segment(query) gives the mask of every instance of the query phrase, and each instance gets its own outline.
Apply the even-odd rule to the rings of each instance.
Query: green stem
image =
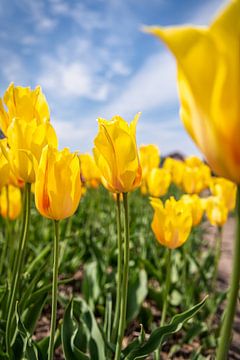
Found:
[[[124,251],[123,255],[124,259],[123,270],[123,277],[121,290],[121,294],[122,298],[120,308],[120,317],[118,331],[118,336],[115,356],[114,360],[119,360],[121,355],[121,349],[124,333],[126,322],[127,295],[128,293],[128,283],[129,261],[129,226],[128,203],[128,194],[123,192],[124,219]]]
[[[24,204],[23,217],[22,230],[17,253],[16,262],[14,269],[12,278],[13,282],[11,285],[9,299],[10,303],[9,305],[6,326],[6,346],[7,354],[11,355],[10,354],[10,346],[12,338],[11,333],[11,327],[13,316],[14,311],[16,306],[16,301],[17,293],[19,286],[21,275],[22,260],[24,257],[24,252],[25,252],[28,235],[30,215],[30,210],[31,188],[31,184],[26,183],[25,188],[25,200]]]
[[[184,288],[185,296],[185,306],[188,307],[190,302],[189,296],[188,271],[188,262],[189,244],[191,242],[187,241],[183,246],[182,248],[183,260],[183,280],[182,278]]]
[[[10,239],[10,233],[9,214],[9,189],[7,184],[6,186],[6,200],[7,208],[5,222],[5,238],[3,242],[3,246],[2,250],[0,266],[0,273],[1,275],[4,270],[4,269],[6,262],[6,258],[8,250],[9,249],[11,249],[11,244],[9,243]],[[9,264],[9,259],[7,259],[7,263]],[[10,269],[8,267],[8,273]]]
[[[163,308],[162,313],[160,326],[162,326],[164,325],[167,311],[168,302],[168,298],[170,286],[171,280],[171,249],[167,249],[166,266],[166,279],[164,295]]]
[[[53,265],[53,273],[52,294],[52,304],[51,321],[50,338],[48,352],[48,360],[52,360],[53,359],[54,351],[54,346],[55,330],[56,326],[57,304],[57,296],[58,282],[58,278],[59,246],[59,222],[55,220],[54,221],[54,244]]]
[[[171,249],[166,249],[166,279],[164,292],[163,305],[161,320],[160,327],[164,326],[166,315],[167,313],[168,297],[170,287],[171,279]],[[160,360],[160,352],[161,348],[159,348],[154,351],[154,360]]]
[[[228,295],[227,304],[223,319],[223,324],[221,329],[219,345],[218,346],[216,360],[226,360],[228,357],[228,352],[231,340],[231,335],[236,308],[238,296],[239,289],[240,275],[240,186],[238,186],[237,199],[236,208],[237,220],[235,241],[234,245],[233,254],[233,263],[230,283],[230,287]]]
[[[216,239],[215,255],[214,264],[214,268],[212,280],[212,285],[213,291],[216,287],[216,283],[218,274],[218,268],[221,255],[222,237],[222,227],[218,227],[218,233]]]
[[[120,307],[121,297],[122,274],[122,245],[121,224],[121,216],[120,199],[120,195],[118,192],[117,197],[116,205],[117,217],[117,235],[118,257],[117,262],[118,260],[117,267],[117,283],[116,302],[116,306],[114,316],[112,335],[111,339],[113,343],[115,343],[117,335],[118,328],[119,322]]]

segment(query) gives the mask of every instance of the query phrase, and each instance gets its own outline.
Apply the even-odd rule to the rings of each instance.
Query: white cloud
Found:
[[[96,120],[91,118],[87,121],[83,122],[77,119],[70,121],[56,120],[52,119],[52,123],[56,131],[56,133],[59,139],[59,148],[68,147],[73,151],[78,151],[82,152],[91,151],[93,144],[93,140],[97,133],[98,129]],[[92,126],[89,125],[92,124]]]
[[[165,155],[173,152],[178,151],[185,155],[193,154],[196,155],[200,155],[199,151],[184,129],[179,119],[171,119],[167,121],[152,122],[148,121],[144,121],[144,115],[141,122],[141,117],[138,124],[137,133],[138,145],[143,144],[152,143],[157,144],[162,154]]]
[[[83,97],[98,101],[105,100],[108,95],[110,88],[108,83],[102,81],[92,69],[86,63],[79,61],[62,62],[57,59],[53,59],[52,57],[44,57],[43,62],[43,73],[39,75],[38,81],[46,90],[53,93],[57,97],[62,97],[66,98],[70,97]]]
[[[167,53],[157,53],[149,57],[137,73],[130,79],[128,83],[114,101],[103,109],[107,116],[111,116],[117,113],[121,114],[124,116],[129,116],[129,113],[135,113],[139,111],[143,111],[152,110],[157,107],[165,105],[168,105],[177,101],[176,77],[175,62],[171,55]]]
[[[17,4],[19,5],[17,6],[21,6],[27,14],[28,16],[28,21],[32,23],[35,28],[40,31],[49,31],[53,30],[56,26],[57,22],[56,18],[51,17],[47,15],[48,11],[48,9],[44,1],[40,0],[35,1],[33,0],[23,0]]]

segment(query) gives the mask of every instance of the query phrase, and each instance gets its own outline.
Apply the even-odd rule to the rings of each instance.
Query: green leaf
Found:
[[[79,298],[80,299],[73,299],[69,304],[66,309],[64,316],[62,330],[62,341],[64,353],[66,360],[90,360],[88,359],[104,360],[106,359],[105,352],[105,345],[104,340],[98,326],[93,313],[87,304],[84,300]]]
[[[73,304],[73,309],[74,315],[79,317],[84,323],[88,332],[89,337],[88,348],[90,354],[90,358],[93,359],[100,360],[104,360],[106,359],[104,341],[93,313],[87,304],[83,299],[79,298],[80,299],[74,299]]]
[[[142,270],[136,272],[133,277],[134,278],[130,279],[129,286],[127,302],[127,322],[129,322],[135,318],[138,314],[140,310],[142,304],[146,297],[148,293],[147,273],[144,269],[140,269]]]
[[[94,309],[94,305],[99,296],[101,292],[100,285],[100,281],[99,277],[100,269],[98,263],[95,261],[88,263],[84,266],[84,275],[83,286],[82,288],[84,297],[91,308],[92,309]]]
[[[72,306],[73,308],[73,299],[68,305],[65,311],[63,322],[62,331],[62,343],[64,354],[66,360],[89,360],[90,358],[79,350],[80,351],[76,351],[76,347],[73,344],[74,337],[75,333],[75,329],[73,315]]]
[[[37,322],[42,312],[42,310],[46,302],[47,298],[47,294],[43,294],[42,296],[39,296],[38,300],[37,300],[33,303],[23,312],[22,319],[25,327],[30,334],[32,334],[35,328]]]
[[[202,308],[206,301],[207,297],[205,297],[202,301],[190,309],[180,314],[175,315],[172,319],[169,325],[164,326],[156,329],[150,336],[148,340],[144,345],[140,346],[136,349],[132,350],[125,358],[127,360],[131,360],[142,359],[144,358],[155,350],[160,347],[165,338],[169,335],[177,332],[181,329],[184,323],[191,318]]]

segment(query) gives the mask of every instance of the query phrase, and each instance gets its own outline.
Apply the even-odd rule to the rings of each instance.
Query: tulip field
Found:
[[[236,190],[235,185],[221,178],[211,177],[209,171],[207,181],[203,170],[210,170],[198,158],[189,158],[184,162],[168,158],[163,163],[163,167],[148,168],[151,164],[142,162],[143,170],[150,173],[159,169],[169,171],[171,178],[174,173],[174,166],[182,168],[182,172],[178,179],[179,185],[170,182],[161,197],[168,209],[167,213],[157,214],[161,205],[159,198],[148,198],[152,191],[147,185],[129,195],[130,235],[129,288],[127,297],[126,326],[126,335],[123,342],[127,352],[124,358],[136,358],[130,353],[142,348],[145,343],[149,345],[149,354],[153,354],[157,360],[161,349],[166,358],[184,355],[194,359],[211,358],[215,351],[220,325],[215,316],[225,298],[226,294],[220,290],[217,281],[218,254],[216,250],[220,240],[221,228],[234,204]],[[60,221],[59,270],[58,293],[58,317],[55,338],[56,358],[77,359],[111,359],[114,353],[111,341],[116,304],[116,279],[118,258],[117,241],[117,199],[100,185],[99,173],[93,169],[93,158],[87,155],[79,156],[83,158],[82,179],[84,185],[82,199],[75,215],[68,219]],[[28,245],[19,286],[19,297],[13,312],[13,322],[10,334],[12,341],[12,359],[47,359],[49,336],[50,317],[53,239],[53,225],[51,221],[40,216],[35,207],[32,194]],[[2,238],[7,237],[12,245],[5,248],[5,256],[1,258],[2,275],[1,282],[1,316],[3,329],[6,320],[9,291],[8,285],[12,278],[12,266],[18,250],[18,235],[22,220],[20,216],[15,220],[2,219]],[[210,222],[220,230],[212,247],[203,237],[208,231]],[[150,150],[157,161],[156,146],[140,146],[140,154]],[[196,185],[201,187],[204,197],[192,192]],[[41,334],[41,322],[46,318],[47,331]],[[11,202],[11,188],[9,184],[9,204],[17,211],[16,205]],[[1,349],[5,348],[4,331],[1,331]],[[168,295],[166,295],[166,280],[169,275]],[[165,320],[162,320],[164,304],[166,300],[165,311]],[[121,222],[123,227],[123,211],[121,211]],[[149,336],[152,332],[153,339],[151,343]],[[166,170],[171,162],[171,171]],[[5,359],[3,350],[0,355]],[[157,329],[163,330],[158,334]]]
[[[155,35],[165,43],[177,59],[178,81],[181,106],[180,115],[188,132],[203,154],[202,158],[195,156],[164,156],[158,146],[152,143],[141,145],[137,143],[137,128],[141,118],[138,112],[130,122],[115,114],[110,121],[99,117],[91,153],[71,152],[69,148],[59,149],[58,138],[50,118],[50,107],[39,85],[34,89],[10,84],[0,100],[0,206],[0,360],[43,360],[64,359],[68,360],[207,359],[238,359],[239,351],[231,352],[234,319],[239,303],[240,262],[240,201],[239,94],[239,82],[239,76],[240,0],[232,0],[207,29],[189,27],[171,28],[147,27],[143,31]],[[221,280],[219,266],[222,255],[223,228],[229,219],[234,226],[235,239],[227,239],[234,243],[230,279]],[[226,46],[232,44],[232,54]]]

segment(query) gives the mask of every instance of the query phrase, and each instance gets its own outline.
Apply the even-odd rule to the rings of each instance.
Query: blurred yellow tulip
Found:
[[[190,166],[187,159],[186,160],[183,173],[181,186],[186,193],[191,194],[198,194],[209,186],[210,181],[211,177],[211,172],[209,167],[203,163],[202,162],[198,164],[195,162],[190,162]]]
[[[92,155],[87,153],[79,155],[81,168],[81,174],[83,181],[84,185],[87,187],[97,188],[101,182],[101,176],[98,168]]]
[[[199,196],[195,194],[191,195],[186,194],[182,196],[181,199],[185,204],[190,206],[192,217],[192,225],[195,226],[199,225],[202,219],[204,211],[204,204]]]
[[[23,122],[28,122],[34,120],[39,124],[46,121],[49,121],[50,115],[48,105],[45,97],[41,90],[40,86],[37,86],[33,91],[28,87],[15,86],[11,83],[0,102],[0,127],[4,134],[7,135],[7,131],[9,126],[14,118],[19,118]],[[6,111],[4,107],[4,102],[7,109]]]
[[[0,140],[0,141],[2,145],[0,148],[0,191],[1,189],[1,188],[9,183],[10,171],[11,171],[9,162],[7,158],[5,157],[5,153],[4,149],[7,145],[7,140],[5,139]]]
[[[210,185],[210,189],[213,196],[217,196],[221,198],[224,202],[228,210],[230,211],[234,209],[236,204],[237,187],[236,184],[224,178],[214,177]]]
[[[228,214],[228,210],[223,199],[217,196],[211,196],[207,199],[206,204],[206,215],[210,223],[215,226],[223,226],[227,220]]]
[[[9,217],[10,220],[14,220],[20,215],[22,206],[21,195],[21,190],[18,188],[11,185],[6,186],[2,188],[0,195],[0,212],[1,216],[5,218]],[[9,210],[8,207],[8,201],[9,203]]]
[[[168,170],[167,170],[163,168],[153,168],[149,173],[147,179],[147,184],[148,192],[151,196],[155,197],[159,197],[165,195],[167,192],[171,182],[171,176]]]
[[[158,168],[160,164],[160,152],[157,146],[153,144],[148,144],[150,145],[142,145],[139,147],[139,151],[140,161],[142,169],[142,178],[145,179],[148,175],[149,171],[154,168]]]
[[[208,28],[187,26],[163,28],[157,27],[146,27],[146,31],[159,37],[176,57],[178,70],[178,85],[181,104],[180,115],[188,132],[205,156],[208,162],[216,173],[233,181],[240,184],[240,148],[239,144],[240,122],[239,89],[239,72],[240,54],[239,50],[240,0],[233,0],[217,17]]]
[[[184,164],[182,161],[169,157],[167,157],[164,162],[163,164],[163,168],[169,171],[171,175],[172,181],[174,183],[177,185],[179,185],[181,184],[184,170]]]
[[[80,163],[78,155],[75,153],[71,153],[66,147],[64,150],[60,151],[50,146],[46,146],[43,150],[36,177],[35,190],[35,200],[36,206],[41,215],[48,218],[56,220],[64,219],[73,215],[77,208],[80,200],[81,194]]]
[[[150,171],[154,168],[158,168],[160,163],[160,152],[157,146],[152,144],[148,144],[150,145],[141,145],[139,148],[139,153],[140,161],[142,169],[142,180],[140,190],[141,188],[141,193],[145,195],[148,192],[147,187],[147,179]]]
[[[140,114],[138,113],[130,125],[123,119],[119,116],[115,116],[109,121],[102,119],[98,119],[99,131],[94,141],[95,146],[93,150],[96,163],[100,171],[102,178],[102,183],[109,191],[119,193],[125,193],[133,190],[140,186],[141,183],[142,173],[136,142],[136,126]]]
[[[154,233],[159,243],[168,248],[173,249],[177,248],[184,244],[188,237],[190,233],[192,225],[192,217],[190,207],[181,200],[176,201],[172,196],[171,198],[167,200],[164,206],[161,200],[156,198],[151,198],[151,204],[154,210],[154,215],[153,220],[151,225]]]
[[[46,145],[50,145],[56,148],[58,142],[56,134],[51,124],[48,121],[37,124],[36,120],[25,122],[18,118],[14,118],[8,128],[7,133],[7,139],[9,147],[8,158],[13,171],[17,178],[29,183],[35,182],[36,173],[42,150]]]

